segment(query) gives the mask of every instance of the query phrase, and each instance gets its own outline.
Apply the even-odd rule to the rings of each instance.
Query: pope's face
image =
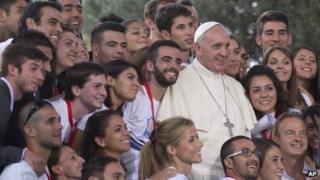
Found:
[[[203,34],[203,37],[195,44],[195,48],[196,56],[199,62],[210,71],[218,73],[223,73],[225,69],[226,63],[228,57],[229,51],[229,47],[230,41],[229,36],[225,29],[220,25],[216,25]]]

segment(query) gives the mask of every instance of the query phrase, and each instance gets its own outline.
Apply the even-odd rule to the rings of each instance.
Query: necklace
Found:
[[[218,103],[218,102],[214,96],[211,92],[210,90],[201,76],[194,66],[193,64],[192,67],[193,69],[201,80],[212,99],[224,116],[226,120],[227,121],[223,124],[228,128],[229,136],[232,137],[233,137],[233,134],[232,129],[234,125],[231,123],[228,117],[227,98],[226,100],[226,90],[225,83],[222,77],[221,77],[223,85],[224,90],[225,106],[225,111],[223,111],[223,109]]]

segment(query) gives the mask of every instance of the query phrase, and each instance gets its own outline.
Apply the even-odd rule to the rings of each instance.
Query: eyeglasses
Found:
[[[257,150],[251,150],[247,148],[245,148],[237,152],[231,154],[226,157],[226,158],[235,157],[233,156],[243,155],[245,157],[249,157],[253,155],[253,154],[257,156],[257,157],[261,157],[261,153]]]
[[[23,126],[25,126],[28,122],[33,114],[40,109],[46,105],[52,106],[51,105],[49,102],[42,100],[37,100],[32,103],[32,107],[30,109],[27,117],[25,121],[24,122]]]

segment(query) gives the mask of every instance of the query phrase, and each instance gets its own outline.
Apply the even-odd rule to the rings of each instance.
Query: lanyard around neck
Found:
[[[72,144],[73,144],[76,132],[76,128],[77,122],[74,122],[74,120],[72,110],[71,102],[67,100],[66,99],[67,108],[68,116],[69,124],[71,128],[71,131],[70,136],[67,143],[68,145],[72,146]]]
[[[149,82],[147,80],[147,83],[146,81],[144,85],[147,93],[147,97],[148,96],[151,106],[152,114],[153,125],[153,129],[155,129],[157,127],[157,123],[155,119],[154,111],[154,107],[153,98]]]

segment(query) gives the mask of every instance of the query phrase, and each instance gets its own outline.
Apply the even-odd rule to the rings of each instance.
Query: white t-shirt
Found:
[[[169,180],[188,180],[188,178],[183,174],[175,174],[177,175],[168,179]]]
[[[124,105],[123,110],[124,120],[126,121],[128,129],[139,139],[141,140],[148,141],[150,136],[153,129],[153,125],[152,110],[150,100],[146,92],[146,90],[144,86],[142,86],[142,87],[138,92],[134,101],[130,102],[128,102]],[[153,98],[154,116],[156,117],[158,110],[160,102],[154,99]]]
[[[275,112],[271,112],[273,113],[266,114],[261,118],[260,118],[255,126],[251,131],[252,135],[257,138],[263,138],[266,134],[266,137],[268,140],[272,132],[272,127],[275,123],[277,119],[275,117]]]
[[[68,142],[69,139],[71,134],[71,128],[68,115],[68,109],[67,104],[65,100],[61,98],[61,99],[50,101],[49,101],[51,105],[52,105],[60,116],[61,118],[61,124],[63,125],[62,134],[62,141],[64,142]],[[84,130],[87,120],[94,112],[93,112],[85,115],[78,121],[77,126],[78,129],[83,128],[83,130]],[[78,120],[73,119],[73,122],[75,122]],[[81,123],[82,120],[84,120],[85,121]],[[107,109],[104,107],[103,107],[103,108]]]
[[[65,100],[61,98],[61,99],[56,100],[52,101],[49,101],[49,102],[54,108],[60,116],[61,118],[61,125],[63,126],[62,133],[62,140],[63,142],[67,142],[71,133],[71,127],[69,122],[68,113],[68,108]]]
[[[312,171],[316,171],[316,170],[312,168],[305,162],[304,161],[303,173],[303,174],[307,175],[308,172]],[[294,178],[293,178],[286,173],[286,172],[285,170],[282,176],[281,175],[281,180],[294,180]],[[308,180],[311,178],[307,177],[306,180]]]
[[[26,161],[22,160],[22,161],[10,165],[5,168],[0,177],[0,180],[48,180],[48,178],[46,174],[42,174],[39,178],[36,174]],[[48,174],[48,171],[47,172]]]
[[[236,180],[236,179],[229,177],[224,177],[219,180]]]
[[[192,165],[192,176],[198,179],[218,179],[223,177],[224,173],[220,158],[220,148],[224,142],[232,136],[242,135],[250,137],[250,131],[254,126],[257,121],[254,112],[250,103],[245,95],[243,86],[233,78],[227,75],[214,72],[209,70],[196,59],[180,73],[176,83],[169,87],[162,99],[158,114],[158,120],[161,121],[174,116],[180,116],[192,120],[199,136],[199,139],[203,142],[203,146],[201,150],[202,158],[202,163]],[[226,122],[233,123],[232,128],[226,126]]]
[[[138,170],[140,159],[140,151],[144,144],[149,141],[149,138],[153,129],[153,125],[152,110],[150,100],[147,94],[144,85],[138,92],[134,101],[126,103],[123,108],[124,119],[130,132],[131,138],[130,142],[131,146],[130,151],[124,153],[122,157],[122,161],[125,166],[127,170],[127,179],[132,180],[138,179]],[[154,115],[156,116],[158,109],[159,105],[159,101],[153,99]]]
[[[77,130],[78,129],[82,131],[84,131],[88,120],[90,116],[91,117],[94,113],[101,111],[109,109],[104,105],[103,106],[101,109],[98,109],[91,113],[89,113],[82,117],[77,126]]]
[[[309,96],[305,93],[304,92],[300,92],[300,93],[303,98],[305,102],[308,107],[313,105],[312,101]]]
[[[2,55],[6,47],[11,44],[11,43],[13,39],[14,38],[9,38],[9,39],[5,41],[0,43],[0,68],[2,64]],[[0,71],[1,73],[1,68]]]

